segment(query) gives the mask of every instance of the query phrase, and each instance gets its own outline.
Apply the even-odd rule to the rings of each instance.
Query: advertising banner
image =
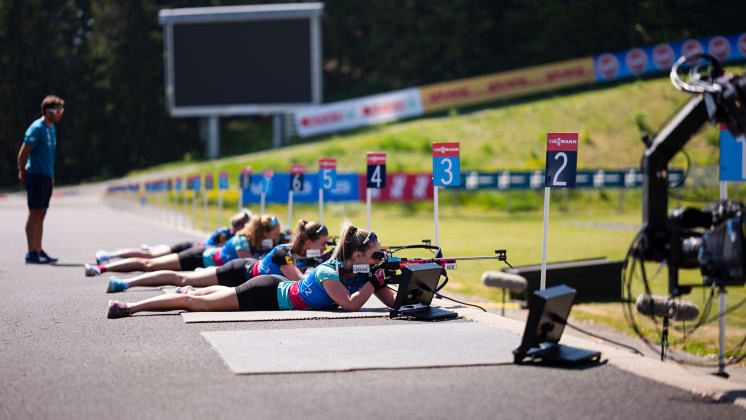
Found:
[[[324,195],[324,201],[343,202],[360,201],[359,178],[365,178],[355,173],[337,173],[335,187],[330,190],[325,190]],[[287,203],[288,195],[286,186],[290,183],[290,173],[274,173],[271,185],[266,197],[266,203]],[[318,201],[319,176],[309,176],[304,179],[302,191],[293,192],[293,199],[294,203],[310,203]],[[253,177],[250,188],[245,189],[244,194],[250,202],[259,202],[261,193],[263,186],[263,179],[259,177]]]
[[[412,174],[397,173],[386,175],[386,187],[379,189],[371,189],[371,197],[373,201],[391,201],[398,202],[415,201],[427,199],[432,199],[433,195],[432,174]],[[365,191],[367,183],[366,178],[361,176],[359,180],[359,187],[360,191]],[[364,201],[365,197],[361,195],[361,200]]]
[[[722,62],[746,59],[746,33],[741,34],[694,39],[662,44],[615,52],[605,53],[594,57],[594,72],[597,81],[610,81],[634,77],[650,73],[669,71],[673,63],[681,56],[701,52],[706,52],[712,55]]]
[[[294,115],[295,127],[299,136],[305,137],[383,123],[421,115],[422,109],[418,88],[411,88],[392,92],[300,109]]]
[[[595,80],[593,69],[593,61],[590,57],[531,67],[448,82],[429,85],[420,88],[422,107],[425,112],[430,112],[482,102],[490,101],[518,96],[536,92],[591,83]]]

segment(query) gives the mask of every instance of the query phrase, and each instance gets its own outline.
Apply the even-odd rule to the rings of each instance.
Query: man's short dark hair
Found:
[[[64,106],[64,100],[57,96],[51,95],[47,95],[42,101],[41,105],[42,115],[48,108],[55,108]]]

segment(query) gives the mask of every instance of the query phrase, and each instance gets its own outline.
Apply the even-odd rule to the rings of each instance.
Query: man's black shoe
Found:
[[[55,258],[48,255],[46,253],[44,250],[41,250],[39,254],[40,256],[46,258],[49,263],[56,263],[58,260],[58,258]]]

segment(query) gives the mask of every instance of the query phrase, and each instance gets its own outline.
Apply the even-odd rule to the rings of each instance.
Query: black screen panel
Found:
[[[174,107],[180,107],[235,105],[312,103],[310,20],[306,19],[273,20],[178,24],[173,24]]]

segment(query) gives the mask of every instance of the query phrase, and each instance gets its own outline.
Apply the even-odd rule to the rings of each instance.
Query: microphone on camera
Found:
[[[684,300],[673,300],[667,297],[663,296],[643,294],[639,296],[636,301],[636,308],[639,313],[646,316],[655,317],[664,317],[672,319],[675,321],[688,321],[695,320],[699,315],[699,309],[694,303]]]

